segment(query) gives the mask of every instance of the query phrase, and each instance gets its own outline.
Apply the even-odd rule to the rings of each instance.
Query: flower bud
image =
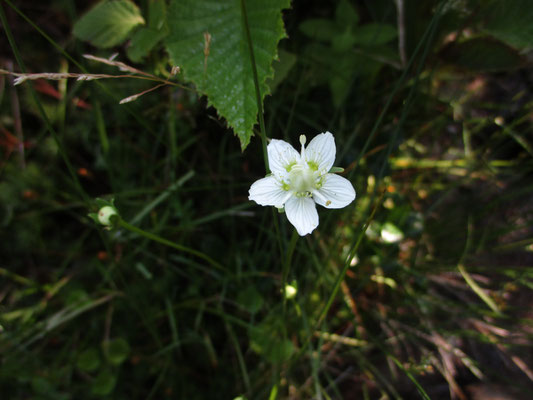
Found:
[[[109,226],[112,224],[111,219],[114,216],[118,216],[118,213],[115,207],[109,206],[103,206],[98,212],[98,220],[102,225]]]
[[[296,296],[297,292],[297,288],[293,285],[287,284],[285,287],[285,298],[288,300],[292,299]]]

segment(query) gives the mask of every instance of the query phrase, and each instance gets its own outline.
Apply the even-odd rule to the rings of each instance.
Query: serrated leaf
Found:
[[[87,41],[97,47],[105,48],[112,47],[119,44],[125,40],[133,28],[145,22],[137,6],[132,2],[128,0],[112,0],[100,2],[90,10],[74,25],[73,34],[80,39]]]
[[[395,27],[391,25],[378,23],[371,23],[369,24],[363,25],[354,29],[355,44],[362,46],[375,46],[384,44],[389,42],[397,36],[397,32]]]
[[[484,30],[496,38],[505,42],[514,47],[520,49],[533,47],[533,9],[531,0],[499,0],[486,3],[486,8],[482,10],[482,14],[485,18]]]
[[[132,37],[130,45],[127,50],[127,54],[130,59],[135,62],[139,62],[163,39],[168,35],[169,31],[167,21],[167,13],[165,0],[153,0],[149,2],[148,17],[148,25],[136,31]]]
[[[172,64],[180,66],[184,77],[187,81],[194,83],[199,91],[208,97],[209,104],[214,106],[220,115],[225,118],[240,140],[242,150],[247,146],[253,133],[252,129],[257,120],[258,109],[256,99],[251,65],[240,2],[235,0],[173,0],[170,5],[168,16],[170,31],[166,44]],[[273,0],[266,2],[262,0],[246,0],[246,6],[258,75],[261,93],[263,97],[268,93],[267,78],[273,75],[272,62],[276,56],[277,44],[285,35],[281,13],[281,9],[289,7],[290,0]]]

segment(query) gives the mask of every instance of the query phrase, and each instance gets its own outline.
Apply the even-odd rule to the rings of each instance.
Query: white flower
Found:
[[[297,152],[291,145],[282,140],[272,139],[267,148],[268,158],[271,174],[253,183],[249,191],[249,199],[254,201],[263,206],[274,206],[278,208],[284,208],[288,219],[301,236],[311,233],[318,225],[319,221],[315,203],[327,208],[343,208],[352,202],[356,195],[353,186],[347,179],[329,172],[334,163],[336,150],[333,136],[329,131],[318,135],[312,139],[307,148],[305,147],[306,139],[304,135],[300,135],[301,153]]]

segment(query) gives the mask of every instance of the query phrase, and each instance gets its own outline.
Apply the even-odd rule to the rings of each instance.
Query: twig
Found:
[[[14,121],[14,128],[17,138],[17,147],[19,155],[19,160],[20,166],[23,170],[25,167],[24,144],[24,138],[22,128],[22,122],[20,112],[20,105],[16,88],[13,86],[11,89],[11,104]],[[13,65],[12,61],[7,61],[7,67],[10,72],[13,73]],[[15,79],[12,78],[13,83]]]
[[[404,0],[395,0],[397,11],[398,38],[398,42],[399,54],[401,62],[402,67],[405,67],[407,63],[406,51],[405,46],[405,25],[404,4]]]

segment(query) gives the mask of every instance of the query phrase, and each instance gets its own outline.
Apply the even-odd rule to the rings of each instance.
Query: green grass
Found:
[[[480,35],[485,32],[475,7],[460,12],[437,1],[413,11],[407,5],[407,64],[398,70],[397,38],[381,47],[379,55],[392,62],[351,62],[352,54],[306,36],[298,28],[303,21],[315,18],[334,20],[336,3],[294,1],[284,18],[288,36],[279,46],[297,57],[293,67],[264,103],[264,121],[243,153],[238,140],[194,88],[168,85],[125,105],[119,100],[152,87],[153,83],[130,79],[47,82],[48,87],[29,81],[14,88],[5,74],[0,90],[0,391],[15,399],[164,399],[311,399],[429,399],[464,398],[491,383],[511,395],[526,395],[533,387],[531,291],[533,287],[533,161],[531,157],[531,64],[494,71],[455,65],[446,48],[469,38],[465,27]],[[342,210],[319,209],[320,225],[310,236],[298,237],[285,215],[248,201],[248,188],[265,173],[264,137],[287,140],[296,146],[300,133],[310,137],[327,130],[335,133],[338,165],[357,190],[357,200]],[[87,61],[82,54],[111,55],[70,37],[71,26],[84,9],[56,0],[44,18],[35,4],[2,2],[0,12],[5,34],[0,40],[16,72],[70,72],[117,74],[116,68]],[[395,3],[354,1],[362,25],[370,22],[397,25]],[[87,216],[98,209],[97,198],[114,199],[120,217],[114,229],[106,230]],[[165,52],[157,48],[137,68],[165,79],[160,70],[168,70]],[[360,47],[353,54],[376,57],[371,48]],[[331,80],[332,75],[344,79],[345,94]],[[295,297],[287,298],[287,283],[297,289]],[[118,46],[119,60],[128,63],[123,47]],[[58,88],[61,100],[44,93]],[[349,65],[351,74],[335,73]],[[319,45],[326,49],[322,54],[311,51]],[[22,154],[16,136],[26,144]],[[81,99],[90,107],[81,107],[74,99]],[[137,2],[144,12],[149,1]]]

